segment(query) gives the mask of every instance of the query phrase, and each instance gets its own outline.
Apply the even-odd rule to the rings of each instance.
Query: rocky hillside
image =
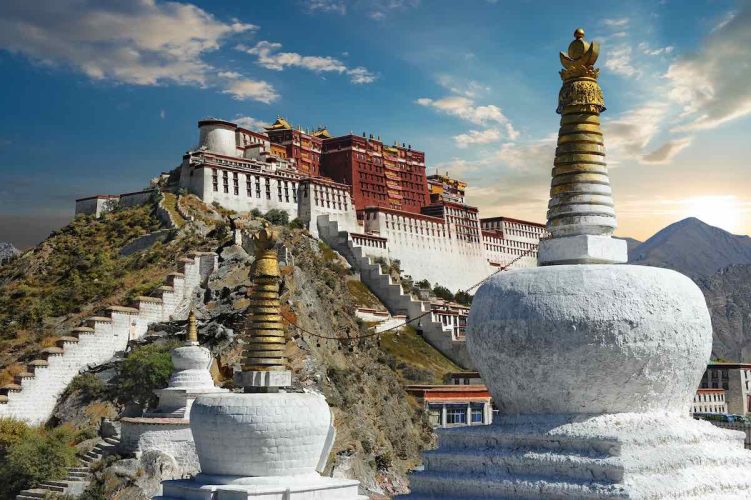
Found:
[[[703,291],[710,311],[713,327],[713,358],[731,361],[751,362],[751,237],[740,235],[734,235],[723,230],[706,224],[695,218],[689,218],[668,226],[629,252],[629,263],[669,268],[690,276]]]
[[[629,252],[629,263],[670,268],[693,278],[707,277],[731,265],[751,263],[751,237],[743,235],[735,235],[705,223],[695,218],[687,218],[666,227]]]
[[[248,291],[253,287],[248,275],[253,262],[252,250],[232,244],[232,228],[257,229],[263,220],[259,217],[243,216],[208,206],[191,196],[171,196],[168,209],[180,218],[180,228],[165,228],[155,216],[155,206],[114,211],[100,219],[80,217],[25,255],[0,269],[0,318],[7,333],[0,341],[5,377],[13,376],[13,361],[27,358],[81,318],[108,304],[127,302],[128,297],[143,294],[173,268],[171,260],[190,249],[218,251],[221,265],[210,281],[204,304],[198,306],[201,341],[217,355],[216,381],[232,388],[231,371],[240,358]],[[403,383],[441,383],[448,373],[459,369],[420,338],[411,328],[374,337],[368,325],[356,320],[355,306],[384,307],[354,276],[345,260],[293,224],[281,227],[283,238],[281,255],[283,315],[290,325],[288,354],[295,376],[297,390],[309,389],[323,392],[334,412],[338,432],[328,471],[336,476],[358,478],[369,491],[388,495],[407,490],[406,472],[419,463],[422,450],[432,445],[434,437],[416,401],[403,390]],[[90,430],[101,417],[115,418],[140,411],[149,398],[132,396],[133,389],[148,395],[154,383],[163,382],[168,349],[185,331],[184,323],[153,324],[143,342],[134,345],[131,354],[76,379],[59,403],[50,425]],[[166,470],[157,462],[114,457],[100,468],[87,498],[128,499],[151,498]],[[123,370],[133,355],[150,359],[144,374],[158,365],[161,375],[148,376],[148,384],[125,377]],[[154,238],[166,229],[170,234],[164,238]]]
[[[17,249],[10,243],[4,242],[0,242],[0,265],[7,261],[15,257],[21,252]]]
[[[713,341],[713,356],[720,360],[751,362],[751,264],[739,264],[724,269],[707,278],[700,279],[698,283],[704,294],[711,313],[714,334]]]

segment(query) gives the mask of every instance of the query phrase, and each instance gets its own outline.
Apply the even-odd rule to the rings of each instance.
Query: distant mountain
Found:
[[[629,252],[629,263],[669,268],[680,272],[694,278],[708,277],[720,270],[735,264],[751,264],[751,238],[747,236],[735,235],[705,223],[695,218],[687,218],[668,226]]]
[[[1,264],[13,257],[14,257],[20,253],[18,249],[17,249],[10,243],[4,242],[0,242],[0,264]]]
[[[713,329],[713,357],[731,361],[751,362],[751,237],[735,235],[707,224],[695,218],[688,218],[668,226],[641,244],[629,251],[629,263],[673,269],[692,278],[704,293],[711,316]]]

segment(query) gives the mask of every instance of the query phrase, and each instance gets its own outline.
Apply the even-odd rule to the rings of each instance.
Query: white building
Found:
[[[691,414],[699,413],[727,414],[728,410],[725,395],[725,390],[721,389],[698,389],[694,397]]]

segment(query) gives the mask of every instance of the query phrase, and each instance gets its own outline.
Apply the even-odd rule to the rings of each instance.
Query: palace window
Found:
[[[229,182],[228,173],[227,171],[223,171],[223,189],[224,193],[229,193]]]
[[[473,403],[470,405],[471,413],[471,424],[484,424],[484,405],[480,403]]]
[[[286,202],[289,202],[289,189],[288,182],[286,181],[284,181],[284,197]]]
[[[246,194],[248,198],[252,197],[252,180],[250,175],[246,175]]]
[[[281,202],[282,200],[282,186],[280,181],[277,181],[277,187],[278,201]]]
[[[255,180],[255,185],[256,197],[259,198],[261,197],[260,178],[261,177],[256,177]]]
[[[266,178],[265,181],[265,187],[266,195],[266,199],[269,200],[271,199],[271,194],[270,179]]]
[[[233,192],[235,196],[239,195],[239,183],[238,174],[237,172],[233,172]]]
[[[212,181],[213,191],[216,192],[218,191],[218,173],[216,169],[212,169]]]
[[[450,425],[453,424],[467,424],[467,409],[466,405],[446,405],[446,423]]]

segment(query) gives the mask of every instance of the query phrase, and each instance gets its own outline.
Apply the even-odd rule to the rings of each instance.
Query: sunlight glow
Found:
[[[744,209],[743,204],[734,196],[701,196],[684,200],[683,217],[695,217],[710,225],[718,227],[730,232],[736,234],[741,232],[740,223],[742,218],[741,213]]]

